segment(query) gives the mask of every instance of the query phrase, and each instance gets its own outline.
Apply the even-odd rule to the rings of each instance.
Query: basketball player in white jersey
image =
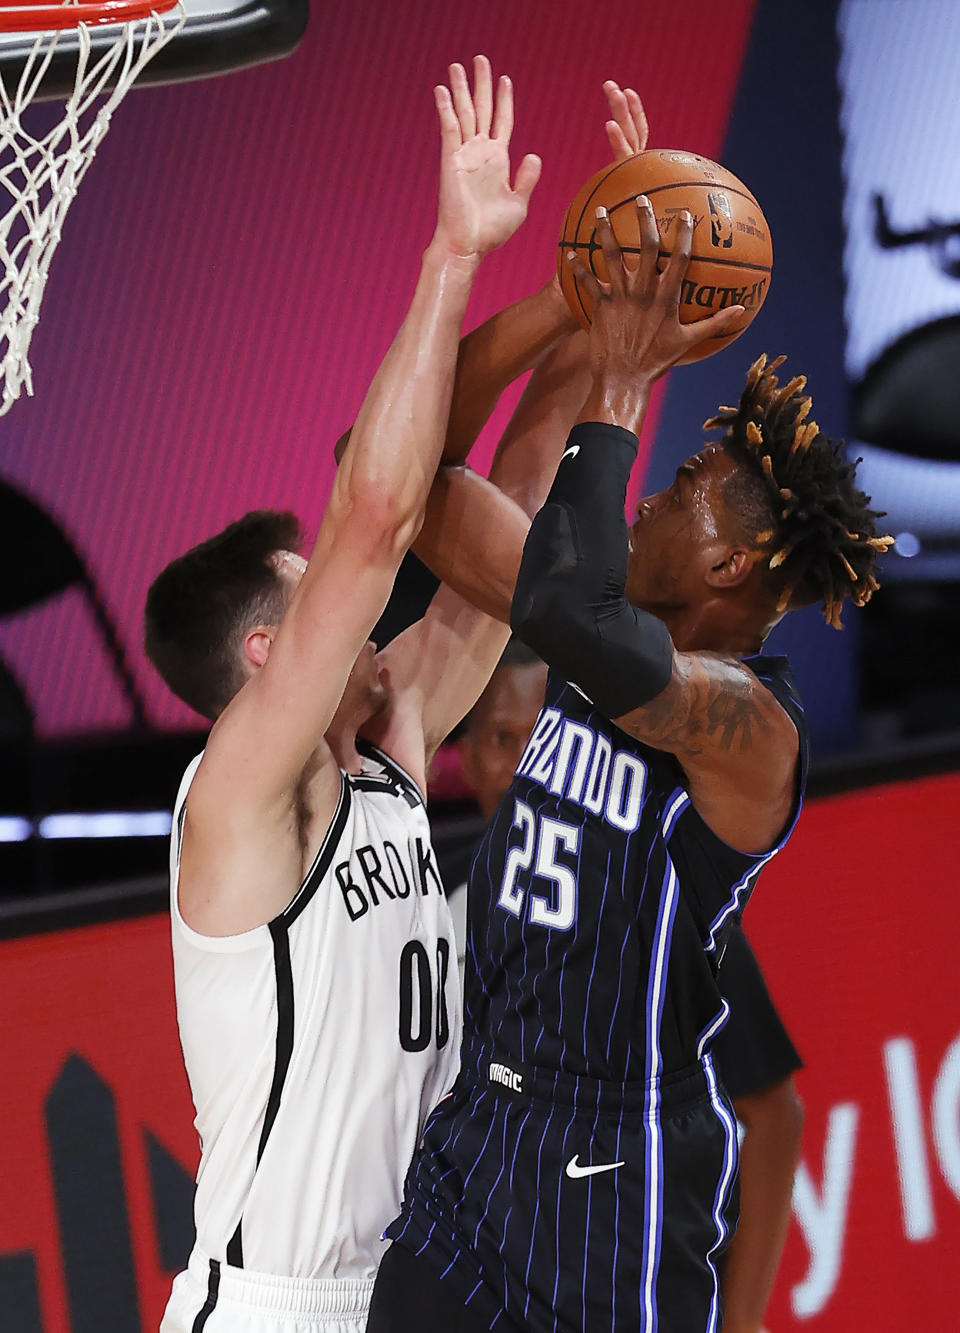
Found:
[[[438,219],[409,313],[366,395],[308,564],[294,554],[296,524],[288,515],[253,513],[167,567],[152,586],[147,605],[147,652],[174,691],[215,722],[205,751],[188,769],[177,800],[171,858],[173,945],[179,1024],[202,1148],[196,1200],[197,1242],[187,1270],[176,1279],[161,1333],[362,1333],[385,1227],[398,1211],[403,1178],[427,1114],[455,1076],[460,1027],[453,932],[431,849],[423,796],[428,755],[478,697],[509,631],[442,588],[425,616],[377,659],[367,637],[384,608],[401,557],[417,533],[444,442],[462,318],[478,261],[521,225],[540,162],[526,157],[509,185],[512,90],[504,78],[494,94],[489,63],[476,58],[473,97],[461,66],[451,66],[451,87],[435,90],[442,136]]]

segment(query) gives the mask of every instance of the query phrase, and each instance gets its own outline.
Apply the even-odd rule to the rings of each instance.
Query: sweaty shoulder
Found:
[[[754,657],[744,661],[716,654],[675,652],[670,683],[651,702],[616,720],[617,725],[644,743],[674,755],[683,768],[693,805],[716,834],[736,849],[750,853],[765,852],[778,841],[796,803],[802,764],[801,712],[785,659]]]

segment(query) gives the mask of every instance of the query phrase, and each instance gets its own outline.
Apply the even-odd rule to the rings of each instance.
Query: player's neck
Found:
[[[684,608],[664,613],[662,617],[669,630],[676,650],[683,652],[711,652],[738,658],[750,656],[760,652],[767,632],[767,626],[759,626],[754,614],[731,617],[727,608],[721,613],[712,605]]]

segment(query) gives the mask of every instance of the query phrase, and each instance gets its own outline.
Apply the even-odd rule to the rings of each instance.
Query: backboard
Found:
[[[141,72],[136,87],[202,79],[283,57],[295,50],[306,28],[310,0],[182,0],[187,19],[178,33]],[[75,83],[78,39],[73,31],[62,32],[38,91],[39,100],[67,96]],[[15,86],[33,46],[34,33],[0,33],[0,73],[8,89]],[[108,48],[112,38],[108,27],[90,29],[92,58]]]

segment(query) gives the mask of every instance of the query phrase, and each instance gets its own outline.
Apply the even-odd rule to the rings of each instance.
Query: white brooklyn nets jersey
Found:
[[[185,798],[199,759],[187,771],[176,803],[171,858],[173,946],[178,1022],[202,1150],[196,1193],[197,1250],[209,1258],[257,1272],[303,1278],[372,1279],[386,1246],[381,1233],[399,1211],[403,1181],[426,1117],[456,1076],[460,1036],[460,999],[451,919],[434,858],[424,802],[411,778],[387,756],[360,741],[364,772],[343,776],[340,799],[330,830],[305,880],[285,911],[267,925],[225,939],[199,935],[185,924],[176,906],[180,833]]]

